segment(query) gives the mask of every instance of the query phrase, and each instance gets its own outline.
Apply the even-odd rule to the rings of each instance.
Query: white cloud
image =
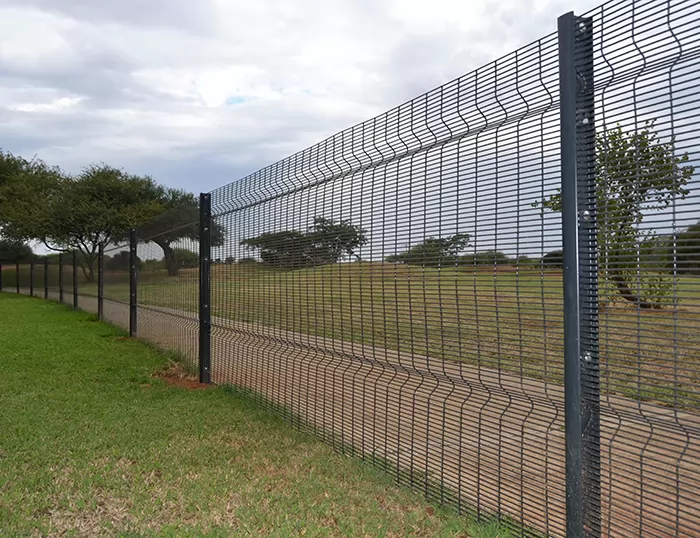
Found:
[[[92,2],[88,0],[0,0],[0,147],[23,154],[36,154],[73,172],[93,161],[104,161],[140,173],[151,173],[158,181],[196,191],[210,189],[272,162],[472,69],[556,29],[556,16],[571,9],[582,11],[593,6],[595,1],[532,0],[495,2],[372,0],[259,0],[255,2],[204,0],[197,4],[183,0]]]

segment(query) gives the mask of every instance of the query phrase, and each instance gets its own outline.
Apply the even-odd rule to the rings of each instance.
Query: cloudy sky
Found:
[[[149,174],[162,183],[198,192],[228,183],[475,68],[555,30],[557,16],[572,9],[580,13],[595,6],[597,1],[565,0],[257,0],[249,3],[232,0],[0,0],[0,148],[27,156],[35,155],[72,173],[97,160],[140,174]]]

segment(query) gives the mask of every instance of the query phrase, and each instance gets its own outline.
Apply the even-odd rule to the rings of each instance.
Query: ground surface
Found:
[[[487,525],[470,526],[468,521],[427,504],[414,494],[393,486],[387,477],[357,460],[339,455],[323,444],[289,429],[285,423],[246,400],[221,389],[201,389],[165,356],[142,343],[125,338],[121,331],[94,321],[90,314],[70,312],[66,306],[0,293],[0,369],[0,535],[121,536],[220,536],[243,535],[280,536],[507,536],[507,532]]]

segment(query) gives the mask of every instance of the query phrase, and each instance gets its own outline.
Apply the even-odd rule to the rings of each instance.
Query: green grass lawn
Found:
[[[125,338],[122,332],[60,304],[0,293],[0,369],[0,536],[439,536],[506,537],[508,532],[494,524],[476,525],[445,510],[429,505],[414,493],[394,486],[388,477],[361,461],[334,453],[328,446],[300,433],[245,398],[220,389],[192,390],[175,386],[152,374],[167,369],[170,358],[145,344]]]

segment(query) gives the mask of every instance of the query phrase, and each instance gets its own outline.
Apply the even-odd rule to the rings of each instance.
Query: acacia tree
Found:
[[[366,231],[347,220],[337,222],[317,215],[312,226],[306,232],[294,231],[268,232],[252,238],[244,239],[240,244],[252,250],[260,250],[260,258],[265,265],[286,269],[294,269],[319,266],[338,262],[346,257],[354,257],[359,260],[356,250],[367,242]]]
[[[611,290],[616,290],[620,297],[637,305],[641,308],[659,308],[664,302],[670,288],[668,278],[650,268],[640,253],[640,245],[655,238],[656,234],[650,231],[645,232],[639,229],[646,213],[667,209],[675,200],[685,198],[690,192],[685,188],[694,171],[694,167],[686,164],[689,159],[688,154],[677,155],[674,140],[664,142],[659,139],[652,122],[648,122],[641,130],[625,132],[620,126],[598,135],[596,142],[596,159],[595,168],[597,197],[598,245],[603,275]],[[542,201],[542,207],[559,213],[562,208],[561,191]]]
[[[131,175],[121,170],[101,164],[88,166],[79,175],[72,177],[54,170],[52,174],[24,174],[14,178],[1,190],[14,197],[6,216],[9,230],[15,238],[40,240],[49,250],[61,252],[77,252],[79,262],[86,279],[94,282],[96,263],[100,246],[104,247],[118,238],[124,231],[141,223],[163,210],[154,200],[154,194],[161,189],[151,178]]]
[[[465,233],[458,233],[449,237],[443,238],[430,237],[422,242],[411,247],[404,252],[394,255],[389,256],[385,259],[388,262],[425,266],[438,266],[454,264],[458,262],[459,254],[469,246],[470,235]]]
[[[158,191],[154,192],[152,201],[161,208],[159,214],[154,218],[143,224],[138,230],[139,240],[145,243],[152,242],[156,244],[164,251],[164,261],[169,276],[177,276],[182,265],[178,263],[177,250],[173,245],[182,240],[199,241],[200,236],[199,225],[199,200],[195,195],[180,189],[162,188]],[[225,228],[219,223],[213,220],[211,228],[211,246],[215,247],[223,245],[225,237]]]

